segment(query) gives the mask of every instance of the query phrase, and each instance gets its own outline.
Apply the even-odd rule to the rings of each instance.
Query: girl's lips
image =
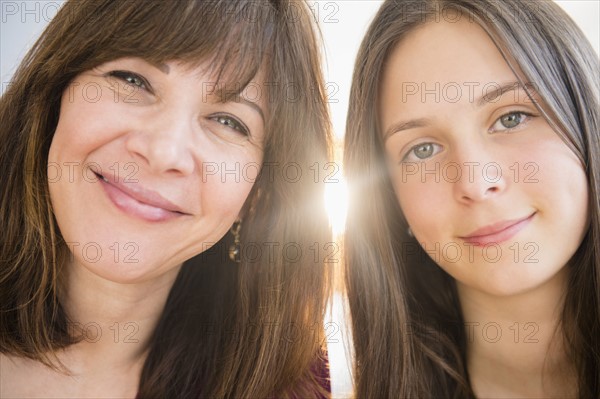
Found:
[[[484,246],[505,241],[511,238],[528,225],[534,216],[536,212],[524,218],[496,223],[477,230],[467,236],[460,237],[461,239],[470,244],[477,246]]]
[[[141,195],[125,191],[117,185],[110,182],[99,174],[98,180],[107,195],[113,204],[119,209],[129,215],[151,222],[159,222],[169,220],[185,214],[176,210],[168,209],[157,204],[158,201],[163,201],[167,207],[175,208],[165,200],[159,199],[149,200],[150,203],[138,199]]]

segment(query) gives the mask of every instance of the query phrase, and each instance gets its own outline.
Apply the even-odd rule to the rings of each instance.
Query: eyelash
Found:
[[[512,111],[502,115],[494,121],[493,125],[489,130],[490,132],[495,133],[500,132],[505,133],[509,133],[515,130],[520,129],[523,125],[530,121],[531,118],[536,116],[535,115],[527,112],[521,111]],[[521,115],[525,117],[520,120],[518,125],[514,127],[510,128],[506,128],[503,130],[493,130],[493,126],[494,126],[498,123],[500,123],[501,119],[511,115]],[[439,145],[431,142],[422,142],[411,147],[408,151],[402,158],[401,162],[405,162],[410,155],[414,153],[415,150],[426,145],[430,145],[439,147]],[[429,159],[431,157],[424,158],[420,158],[416,157],[421,161]]]
[[[428,145],[435,146],[439,147],[439,145],[431,142],[422,142],[411,147],[407,152],[402,158],[401,163],[406,162],[408,157],[412,154],[414,154],[414,151],[420,147],[422,147]],[[415,156],[417,158],[417,162],[420,161],[424,161],[430,158],[419,158]]]
[[[121,70],[116,70],[108,73],[107,75],[121,80],[128,85],[145,90],[152,91],[149,83],[144,77],[134,72]],[[249,136],[249,131],[245,124],[233,116],[226,114],[220,114],[209,117],[210,119],[224,126],[241,133],[246,136]],[[219,121],[219,120],[229,120],[233,126]],[[135,84],[129,80],[134,80],[137,79],[140,84]]]
[[[135,88],[138,88],[152,92],[151,87],[146,78],[136,73],[130,71],[118,70],[108,72],[108,76],[114,77]],[[136,79],[140,81],[140,85],[137,84],[130,81],[129,78]]]
[[[536,116],[530,113],[522,111],[512,111],[502,115],[494,121],[492,127],[488,130],[493,133],[498,132],[505,132],[505,133],[520,129],[523,125],[530,121],[531,118]],[[504,128],[504,130],[493,130],[493,128],[496,124],[500,123],[501,119],[511,115],[521,115],[525,117],[521,120],[520,120],[518,125],[514,127],[510,128]]]
[[[210,119],[228,128],[236,131],[246,136],[249,136],[249,131],[245,124],[238,119],[228,114],[221,114],[215,115],[210,117]],[[230,126],[229,124],[223,123],[219,120],[228,120],[233,123],[234,126]]]

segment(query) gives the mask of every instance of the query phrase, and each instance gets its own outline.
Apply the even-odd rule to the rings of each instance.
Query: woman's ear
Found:
[[[242,220],[247,218],[248,216],[253,214],[257,208],[258,202],[261,199],[263,190],[262,190],[255,185],[250,192],[248,196],[238,215],[237,220]]]

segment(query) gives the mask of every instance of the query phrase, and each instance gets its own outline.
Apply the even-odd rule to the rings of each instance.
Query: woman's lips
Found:
[[[119,183],[110,181],[102,175],[97,174],[99,182],[113,204],[119,209],[129,215],[140,218],[147,221],[158,222],[169,220],[181,216],[185,214],[178,207],[162,197],[157,193],[137,187],[134,189]]]
[[[493,224],[476,230],[467,236],[459,237],[464,241],[475,246],[484,246],[496,243],[500,243],[504,241],[508,240],[514,236],[520,231],[527,226],[534,216],[536,212],[526,217],[514,220],[504,221]]]

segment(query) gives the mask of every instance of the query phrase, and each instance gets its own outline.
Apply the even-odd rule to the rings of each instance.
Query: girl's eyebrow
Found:
[[[479,97],[476,103],[477,107],[481,107],[499,98],[505,94],[512,91],[524,89],[527,94],[527,90],[521,83],[521,82],[515,81],[502,84],[495,84],[489,83],[485,86],[492,85],[495,87],[494,88],[486,91],[486,93]]]
[[[431,118],[419,118],[405,121],[400,121],[393,124],[387,129],[383,137],[384,142],[391,136],[401,131],[416,128],[423,127],[431,123]]]
[[[513,81],[502,84],[493,84],[494,88],[486,91],[486,93],[479,97],[475,102],[478,107],[482,107],[488,103],[493,102],[505,94],[514,91],[523,89],[527,93],[526,88],[519,81]],[[420,118],[409,120],[396,122],[387,129],[383,136],[384,142],[392,135],[401,131],[410,129],[423,127],[431,124],[432,120],[429,118]]]

